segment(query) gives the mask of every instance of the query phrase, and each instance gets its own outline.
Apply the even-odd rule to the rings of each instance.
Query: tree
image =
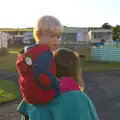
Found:
[[[101,27],[101,28],[106,29],[111,29],[113,27],[108,23],[104,23]]]
[[[120,25],[116,25],[113,29],[113,40],[120,40]]]

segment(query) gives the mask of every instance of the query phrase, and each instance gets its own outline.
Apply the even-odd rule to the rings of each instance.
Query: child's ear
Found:
[[[34,37],[36,41],[37,42],[38,42],[40,38],[39,39],[40,35],[40,31],[38,30],[34,30]]]

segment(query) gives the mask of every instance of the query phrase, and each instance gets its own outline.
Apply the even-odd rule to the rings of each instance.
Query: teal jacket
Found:
[[[29,104],[23,101],[22,101],[18,107],[18,111],[24,116],[29,116],[29,119],[25,119],[28,120],[98,120],[98,117],[95,109],[91,101],[87,95],[84,92],[80,91],[80,87],[69,77],[65,77],[60,80],[61,82],[60,87],[61,95],[57,97],[48,104],[46,105],[37,105]]]
[[[18,107],[18,111],[22,113],[23,115],[27,115],[29,116],[29,120],[98,120],[98,117],[94,107],[91,101],[85,93],[80,91],[72,91],[64,93],[61,96],[55,99],[48,105],[34,105],[28,104],[23,101],[21,103]]]

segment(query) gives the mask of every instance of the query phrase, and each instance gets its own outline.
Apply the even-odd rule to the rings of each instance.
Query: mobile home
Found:
[[[64,27],[62,36],[61,37],[62,44],[61,46],[69,49],[74,50],[74,51],[79,53],[79,55],[85,55],[85,60],[90,60],[90,46],[88,36],[88,28],[72,27]]]
[[[101,41],[102,40],[103,40],[107,43],[112,43],[112,41],[113,31],[110,29],[95,29],[91,30],[88,32],[89,40],[91,43],[100,43]]]
[[[65,41],[70,42],[71,41],[76,42],[77,41],[81,42],[88,41],[88,28],[73,27],[64,27],[62,36],[62,40]]]

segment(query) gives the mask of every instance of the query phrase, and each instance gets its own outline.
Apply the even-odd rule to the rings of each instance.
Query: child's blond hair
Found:
[[[58,19],[52,16],[44,15],[46,16],[43,16],[39,19],[37,21],[35,25],[34,30],[33,32],[34,36],[36,42],[39,42],[41,36],[45,35],[56,36],[60,36],[62,33],[63,29],[62,25]]]

